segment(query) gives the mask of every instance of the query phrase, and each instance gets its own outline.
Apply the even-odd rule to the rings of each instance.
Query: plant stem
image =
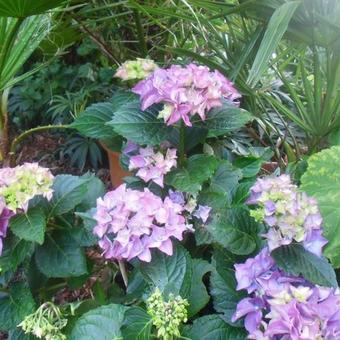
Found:
[[[13,155],[15,152],[17,145],[23,140],[30,135],[34,133],[39,132],[46,131],[52,129],[68,129],[72,127],[69,125],[47,125],[45,126],[41,126],[34,128],[28,130],[24,132],[15,138],[11,144],[10,153]]]
[[[145,57],[146,57],[148,53],[147,45],[146,44],[144,32],[142,24],[141,25],[140,15],[138,11],[139,10],[134,9],[133,12],[133,14],[135,21],[137,33],[138,38],[141,52],[144,58]]]
[[[118,262],[120,271],[124,282],[126,288],[128,285],[128,278],[125,265],[124,261],[119,260]]]
[[[9,140],[8,131],[8,98],[10,89],[8,88],[3,91],[1,98],[0,115],[0,159],[7,163],[8,159]]]
[[[182,167],[184,166],[185,158],[185,126],[182,120],[179,130],[179,166]]]

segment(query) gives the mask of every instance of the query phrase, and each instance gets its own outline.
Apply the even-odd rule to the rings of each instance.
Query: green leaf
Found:
[[[235,208],[231,209],[225,209],[215,213],[211,222],[206,225],[207,230],[210,232],[215,242],[221,245],[233,253],[239,255],[247,255],[254,251],[257,245],[256,240],[259,228],[254,219],[250,217],[247,209],[241,208]]]
[[[336,268],[340,268],[340,204],[340,175],[339,171],[340,157],[340,146],[335,146],[333,147],[322,151],[311,156],[308,160],[308,166],[307,170],[301,178],[301,190],[305,191],[308,195],[314,196],[318,200],[318,205],[324,221],[324,235],[329,241],[323,253],[328,257]]]
[[[168,174],[166,180],[167,184],[174,186],[178,190],[195,194],[200,190],[204,182],[211,178],[217,168],[219,161],[215,157],[203,154],[199,154],[190,157],[187,162],[186,167],[181,169],[178,169]]]
[[[122,335],[120,330],[124,318],[124,314],[127,309],[127,307],[121,305],[113,304],[103,306],[92,310],[86,313],[79,318],[76,323],[72,331],[70,336],[70,340],[91,340],[95,339],[106,340],[121,339]]]
[[[13,233],[20,238],[29,241],[36,242],[41,245],[44,241],[44,236],[46,225],[46,217],[43,210],[39,207],[35,207],[30,209],[25,213],[19,214],[11,218],[10,223],[10,227]]]
[[[0,16],[9,17],[16,17],[21,18],[43,13],[51,9],[52,9],[60,6],[68,2],[65,0],[9,0],[11,1],[5,0],[0,0]]]
[[[79,131],[82,135],[89,137],[101,140],[109,140],[116,137],[117,135],[112,128],[106,124],[111,121],[117,111],[123,106],[128,104],[132,101],[138,101],[137,97],[134,93],[126,91],[117,91],[114,95],[109,102],[99,103],[94,104],[88,107],[71,125],[71,126]]]
[[[0,266],[2,274],[10,270],[15,271],[20,264],[28,257],[32,255],[35,246],[32,242],[28,242],[24,240],[20,240],[19,238],[12,236],[8,236],[4,242],[4,248],[1,256],[0,257]]]
[[[155,250],[152,255],[152,261],[148,263],[146,262],[141,262],[140,267],[141,272],[145,280],[149,283],[159,288],[162,292],[169,293],[178,294],[185,298],[187,297],[190,292],[191,279],[193,274],[192,260],[188,252],[179,244],[173,244],[174,247],[172,256],[169,256],[158,250]]]
[[[32,340],[37,339],[33,337],[35,336],[28,335],[30,334],[25,334],[23,330],[18,328],[10,331],[8,335],[8,340]]]
[[[191,317],[198,313],[202,308],[204,308],[209,301],[210,297],[207,291],[206,287],[202,281],[204,275],[211,271],[212,267],[209,262],[199,259],[192,259],[192,265],[193,271],[192,275],[190,291],[188,298],[189,305],[188,309],[188,313],[189,317]]]
[[[57,175],[54,181],[53,188],[54,193],[51,202],[51,209],[49,213],[49,216],[61,215],[68,212],[73,209],[82,202],[87,191],[87,187],[89,180],[88,178],[80,177],[69,175]]]
[[[246,295],[242,292],[236,291],[237,282],[236,284],[235,274],[233,269],[216,265],[211,275],[210,282],[210,293],[213,298],[213,302],[214,308],[218,313],[223,313],[228,321],[231,322],[231,318],[236,309],[237,303]]]
[[[287,29],[290,21],[293,15],[298,7],[301,3],[300,1],[290,1],[277,8],[272,16],[269,21],[268,25],[261,43],[256,55],[255,59],[248,76],[247,82],[250,86],[254,87],[260,79],[265,70],[268,68],[268,62],[273,54]]]
[[[32,295],[28,287],[23,283],[15,283],[11,286],[8,294],[0,293],[0,329],[3,331],[7,331],[16,327],[24,318],[35,310],[35,303],[33,299]]]
[[[304,249],[302,245],[298,244],[292,244],[287,246],[282,246],[272,251],[271,255],[279,267],[289,274],[296,275],[296,276],[301,275],[306,279],[315,284],[328,287],[338,287],[335,273],[329,262],[325,258],[316,256],[316,255]]]
[[[97,209],[93,208],[88,211],[83,213],[81,212],[76,212],[75,215],[80,217],[83,221],[83,227],[78,228],[79,230],[76,229],[77,238],[79,241],[79,245],[86,247],[92,246],[98,243],[98,237],[93,234],[93,229],[97,223],[93,217],[95,210]]]
[[[210,110],[205,121],[199,124],[208,129],[208,137],[216,137],[233,132],[241,128],[247,123],[253,119],[252,115],[247,111],[229,103],[225,102],[221,107],[214,108]]]
[[[215,340],[219,339],[228,340],[245,340],[247,337],[247,333],[242,329],[233,327],[224,322],[219,315],[207,315],[202,317],[195,320],[192,326],[186,326],[182,335],[192,340]]]
[[[125,312],[124,321],[121,329],[123,340],[147,340],[151,338],[152,321],[150,317],[145,310],[139,307],[131,307]]]
[[[244,178],[250,178],[256,176],[259,172],[264,161],[263,159],[254,157],[241,157],[239,158],[233,162],[233,165],[241,169],[243,177]]]
[[[168,138],[173,128],[166,125],[163,120],[157,118],[159,111],[159,105],[154,105],[144,111],[141,110],[139,102],[133,101],[119,108],[115,113],[113,119],[106,124],[110,126],[115,130],[115,132],[129,140],[133,141],[139,144],[157,145]]]
[[[64,230],[62,231],[57,231],[52,234],[48,234],[45,242],[42,246],[38,247],[35,254],[35,258],[38,269],[47,277],[62,278],[72,276],[80,276],[87,273],[86,257],[82,248],[77,245],[77,240],[72,232],[68,230]]]

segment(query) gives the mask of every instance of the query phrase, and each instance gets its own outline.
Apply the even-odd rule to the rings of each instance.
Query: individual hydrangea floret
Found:
[[[52,186],[54,178],[49,169],[41,167],[36,163],[26,163],[21,166],[18,166],[14,168],[6,168],[0,169],[0,195],[4,198],[7,208],[14,212],[18,210],[27,211],[29,201],[34,197],[38,195],[41,195],[50,200],[53,193]]]
[[[247,289],[250,296],[240,301],[232,318],[233,323],[238,319],[244,318],[246,328],[249,333],[248,339],[267,340],[282,340],[286,339],[297,340],[314,340],[318,339],[331,340],[340,339],[340,289],[316,286],[302,278],[288,275],[276,267],[270,256],[268,249],[264,249],[259,256],[248,260],[245,264],[235,264],[238,289]],[[255,274],[251,270],[251,264],[260,269]],[[251,273],[246,275],[246,269]]]
[[[120,260],[125,259],[130,260],[136,257],[143,261],[147,262],[151,261],[151,248],[157,248],[168,255],[172,255],[173,251],[172,241],[172,237],[182,241],[184,231],[191,230],[191,225],[187,224],[184,214],[185,210],[182,205],[174,202],[167,196],[164,200],[155,195],[146,188],[142,191],[128,189],[124,183],[113,191],[107,193],[104,197],[97,200],[97,210],[94,217],[97,222],[93,232],[100,238],[99,245],[103,250],[103,256],[108,259],[115,259]]]
[[[162,187],[164,186],[164,175],[168,173],[173,168],[177,166],[177,160],[176,149],[167,149],[165,155],[161,151],[155,152],[154,147],[148,147],[144,148],[140,148],[138,154],[130,157],[129,164],[129,171],[138,170],[136,175],[142,179],[146,182],[152,181]]]
[[[188,301],[180,296],[174,296],[173,294],[169,294],[168,300],[165,301],[161,292],[157,287],[154,292],[147,300],[147,313],[151,316],[153,324],[157,330],[157,337],[166,340],[170,340],[175,338],[180,337],[180,333],[179,328],[183,323],[187,322],[187,308],[189,305]]]
[[[321,257],[322,247],[328,242],[322,235],[322,218],[320,214],[316,200],[312,197],[308,197],[305,193],[299,192],[297,186],[293,185],[288,175],[282,175],[278,177],[269,177],[262,179],[258,179],[255,184],[251,189],[251,194],[247,202],[249,204],[255,204],[259,206],[256,210],[251,210],[251,215],[258,221],[265,222],[269,227],[268,232],[264,235],[267,239],[270,251],[283,245],[287,245],[293,242],[301,242],[307,250]]]
[[[167,69],[157,69],[147,78],[141,81],[133,88],[133,92],[141,96],[142,108],[144,110],[156,103],[160,103],[164,104],[164,109],[159,113],[159,118],[163,118],[168,125],[172,125],[181,120],[188,126],[191,126],[190,117],[198,114],[203,121],[206,119],[206,113],[212,108],[221,106],[223,98],[232,102],[241,97],[231,82],[218,71],[211,72],[208,67],[194,64],[190,64],[186,66],[173,65]]]
[[[138,58],[135,60],[130,60],[123,63],[117,70],[114,76],[120,78],[125,81],[130,80],[139,80],[144,79],[148,76],[155,70],[159,67],[157,65],[153,60],[147,59]]]
[[[63,317],[63,315],[59,308],[51,302],[46,302],[37,309],[34,313],[27,316],[26,315],[25,319],[17,326],[22,328],[25,334],[31,334],[40,339],[42,338],[48,340],[66,340],[66,336],[60,332],[65,327],[67,323],[67,319]]]
[[[209,217],[211,211],[211,207],[203,205],[199,205],[195,212],[193,214],[196,218],[201,219],[203,223],[206,223]]]

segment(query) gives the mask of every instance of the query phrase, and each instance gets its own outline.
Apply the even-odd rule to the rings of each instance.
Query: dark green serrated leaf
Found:
[[[186,168],[178,169],[168,174],[166,181],[168,184],[174,186],[178,190],[195,194],[200,190],[204,182],[211,178],[218,166],[219,162],[215,157],[203,154],[198,154],[200,155],[195,155],[189,158],[185,167]]]
[[[124,317],[127,307],[121,305],[111,304],[91,310],[80,317],[75,324],[70,336],[69,340],[91,340],[95,339],[106,340],[121,339],[122,335],[120,329],[122,325]]]
[[[247,255],[254,251],[257,245],[256,241],[258,229],[257,223],[249,215],[248,209],[240,208],[235,208],[231,209],[225,209],[214,214],[211,222],[206,225],[207,230],[210,232],[215,242],[221,245],[233,253],[239,255]]]
[[[63,231],[57,231],[52,234],[47,234],[47,236],[44,244],[37,248],[35,255],[36,264],[39,269],[45,276],[53,278],[62,278],[70,276],[79,276],[87,273],[86,256],[85,258],[84,250],[79,246],[77,246],[77,240],[71,231],[65,230]]]
[[[159,288],[162,292],[168,293],[179,294],[183,297],[187,297],[190,291],[191,280],[193,273],[192,260],[188,252],[179,244],[174,245],[173,255],[169,256],[158,250],[155,250],[152,255],[152,261],[149,263],[143,261],[140,265],[140,269],[143,276],[146,281],[154,286]]]
[[[208,112],[205,122],[199,123],[208,130],[208,137],[217,137],[237,130],[244,126],[247,123],[252,120],[252,115],[247,111],[243,109],[237,107],[225,101],[221,107],[214,108]]]
[[[279,267],[289,274],[298,276],[301,275],[306,279],[315,284],[328,287],[338,287],[335,273],[329,262],[325,258],[316,256],[316,255],[304,249],[302,245],[298,244],[291,244],[287,246],[281,246],[270,253]]]
[[[157,118],[160,106],[154,105],[144,111],[140,110],[140,102],[133,101],[119,108],[115,113],[113,119],[106,124],[113,128],[115,132],[129,140],[133,141],[139,144],[157,145],[168,138],[173,128],[166,125],[163,120]]]
[[[28,287],[23,283],[15,283],[11,286],[8,294],[2,293],[0,295],[0,330],[7,331],[16,327],[24,318],[35,310],[35,303],[33,299],[32,295]]]
[[[51,201],[51,208],[49,214],[49,216],[61,215],[68,212],[73,209],[82,202],[87,191],[87,185],[90,179],[69,175],[57,175],[54,181],[53,188],[54,192],[53,197]]]
[[[201,317],[195,320],[192,326],[186,326],[182,335],[192,340],[246,340],[248,334],[242,329],[233,327],[224,322],[219,315],[209,315]]]
[[[240,168],[242,172],[243,178],[248,178],[256,176],[259,172],[264,161],[260,158],[250,157],[241,157],[234,161],[233,164],[234,165],[238,168]]]
[[[188,298],[189,305],[188,309],[188,313],[189,317],[191,317],[198,313],[202,308],[204,308],[209,301],[210,297],[207,291],[206,287],[202,281],[204,275],[211,271],[212,267],[209,262],[199,259],[193,259],[192,262],[193,272],[191,282],[190,292]]]
[[[121,329],[122,335],[124,340],[147,340],[151,338],[152,321],[151,317],[147,314],[145,310],[139,307],[131,307],[125,312],[123,324]]]
[[[10,227],[13,233],[21,239],[28,241],[36,242],[41,245],[44,241],[44,237],[46,225],[46,217],[43,210],[39,207],[35,207],[30,209],[26,212],[19,214],[15,216],[10,219]]]

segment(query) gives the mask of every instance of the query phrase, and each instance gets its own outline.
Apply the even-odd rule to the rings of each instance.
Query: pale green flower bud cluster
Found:
[[[180,337],[180,333],[179,328],[181,324],[187,322],[187,308],[189,304],[187,300],[182,298],[181,296],[175,296],[172,294],[169,295],[168,301],[164,301],[163,295],[157,287],[153,294],[148,298],[147,303],[147,310],[148,314],[152,317],[152,321],[157,330],[157,336],[162,339],[166,340],[170,340],[176,337]]]
[[[153,60],[147,59],[138,58],[135,60],[130,60],[123,63],[118,69],[115,75],[115,77],[116,77],[120,78],[125,81],[130,80],[141,80],[147,78],[154,70],[158,68],[159,67],[155,64]]]
[[[51,302],[47,302],[40,306],[34,313],[27,316],[18,326],[22,328],[25,334],[32,334],[36,337],[40,339],[53,340],[66,340],[66,336],[60,332],[65,327],[67,323],[67,319],[63,318],[61,310]]]
[[[18,209],[26,211],[28,207],[29,200],[38,195],[46,197],[49,201],[52,197],[53,192],[52,187],[54,177],[49,170],[49,169],[41,167],[36,163],[26,163],[21,166],[18,166],[14,168],[4,168],[0,169],[0,197],[3,197],[6,207],[15,213]]]

